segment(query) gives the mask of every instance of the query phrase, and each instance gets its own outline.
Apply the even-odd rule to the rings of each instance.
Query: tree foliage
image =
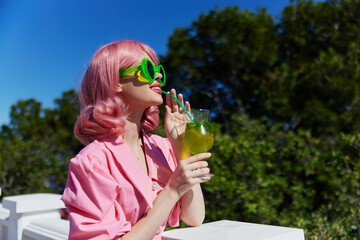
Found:
[[[222,133],[219,125],[214,125],[216,140],[216,144],[212,150],[212,156],[209,161],[211,170],[216,176],[203,186],[207,210],[206,215],[208,221],[223,219],[269,224],[301,228],[305,229],[306,239],[358,239],[360,235],[360,168],[360,135],[339,134],[340,139],[337,145],[315,138],[308,130],[295,132],[291,130],[284,131],[281,125],[269,125],[264,119],[252,120],[244,116],[233,116],[232,136]]]
[[[64,92],[61,98],[55,100],[55,109],[43,109],[40,102],[33,99],[19,102],[11,107],[11,121],[9,125],[3,125],[0,137],[1,150],[0,151],[0,159],[1,167],[0,171],[2,192],[4,196],[35,192],[49,191],[56,192],[61,192],[66,182],[68,165],[69,159],[73,156],[80,150],[82,146],[75,138],[72,131],[77,114],[75,107],[76,105],[76,94],[74,90],[67,91],[69,92]]]
[[[223,10],[217,9],[210,11],[207,15],[203,14],[188,28],[177,28],[169,39],[169,51],[164,61],[169,72],[169,78],[174,85],[183,89],[191,89],[191,102],[201,103],[201,107],[211,109],[217,116],[218,121],[223,123],[228,130],[229,126],[229,117],[232,113],[243,114],[249,111],[256,111],[260,110],[256,96],[260,82],[266,75],[275,61],[277,48],[274,23],[272,18],[263,8],[258,15],[248,11],[242,11],[236,7],[228,7]]]
[[[255,13],[241,10],[237,7],[228,7],[224,9],[214,9],[207,14],[203,14],[189,27],[179,28],[174,31],[168,42],[169,52],[164,58],[164,64],[170,69],[169,80],[174,86],[183,88],[191,100],[213,110],[215,121],[223,124],[227,133],[232,122],[231,113],[241,114],[245,113],[254,118],[266,117],[276,122],[284,122],[293,129],[303,128],[312,130],[314,135],[333,136],[340,131],[349,133],[357,131],[360,127],[359,112],[359,88],[360,18],[360,2],[347,0],[336,2],[316,2],[299,0],[296,4],[289,5],[283,10],[280,21],[274,21],[264,8]]]

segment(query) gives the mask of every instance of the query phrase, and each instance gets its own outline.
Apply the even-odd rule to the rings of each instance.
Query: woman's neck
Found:
[[[132,146],[135,144],[139,144],[139,140],[141,136],[141,120],[143,113],[144,112],[139,112],[135,113],[133,112],[128,115],[125,127],[126,131],[123,135],[123,138],[126,143],[131,146]]]

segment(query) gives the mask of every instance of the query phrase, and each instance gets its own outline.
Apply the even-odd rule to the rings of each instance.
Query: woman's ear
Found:
[[[117,91],[117,93],[121,93],[122,91],[122,85],[119,83]]]

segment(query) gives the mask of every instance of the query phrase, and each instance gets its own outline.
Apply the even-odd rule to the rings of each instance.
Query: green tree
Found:
[[[339,131],[348,132],[355,132],[360,128],[359,109],[359,63],[360,41],[360,2],[351,0],[322,2],[300,0],[284,8],[280,19],[277,23],[263,8],[256,13],[241,10],[237,7],[218,8],[202,15],[188,27],[176,29],[169,39],[169,54],[163,59],[169,73],[169,83],[182,90],[196,107],[209,108],[213,110],[214,120],[224,124],[224,129],[229,132],[232,113],[241,114],[245,113],[254,118],[266,117],[273,122],[284,122],[292,129],[310,129],[313,134],[323,136],[335,136]]]
[[[44,109],[44,120],[46,123],[48,130],[48,134],[46,138],[47,147],[46,154],[48,161],[51,165],[51,172],[49,176],[53,188],[61,193],[66,183],[68,166],[69,160],[77,154],[84,146],[74,136],[73,130],[79,111],[77,93],[73,90],[64,92],[61,97],[55,100],[56,107],[52,109]]]
[[[258,99],[258,91],[260,82],[268,73],[277,58],[277,47],[274,21],[265,9],[260,9],[257,14],[247,11],[243,11],[236,7],[228,7],[222,10],[218,8],[206,14],[200,14],[198,21],[194,21],[191,27],[181,28],[176,29],[168,41],[169,51],[164,61],[169,73],[169,84],[184,90],[185,94],[187,89],[191,89],[190,99],[194,107],[210,108],[216,115],[217,121],[222,122],[228,131],[231,121],[230,117],[231,113],[241,114],[252,111],[256,116],[261,108]]]
[[[355,132],[360,128],[359,109],[359,83],[360,21],[357,17],[360,13],[360,2],[348,0],[339,3],[325,2],[299,1],[295,4],[285,7],[282,14],[282,18],[278,25],[278,38],[279,54],[278,63],[274,65],[274,72],[265,79],[261,87],[264,105],[266,106],[265,115],[276,120],[286,121],[294,128],[302,128],[311,129],[314,135],[333,135],[340,131],[347,132]]]
[[[73,126],[76,120],[76,94],[74,90],[67,91],[69,92],[64,92],[61,98],[55,100],[56,107],[53,109],[43,109],[40,103],[33,99],[24,101],[20,101],[11,108],[11,120],[9,125],[3,125],[0,137],[0,141],[1,147],[0,156],[1,170],[0,168],[1,183],[3,195],[11,195],[43,191],[62,192],[67,178],[68,161],[81,149],[82,145],[75,138],[73,134]]]
[[[43,146],[40,142],[34,141],[24,141],[14,136],[11,140],[9,139],[0,138],[0,164],[1,166],[0,171],[2,194],[3,196],[38,192],[46,192],[50,191],[49,184],[47,180],[48,171],[45,160],[41,154],[39,154]]]

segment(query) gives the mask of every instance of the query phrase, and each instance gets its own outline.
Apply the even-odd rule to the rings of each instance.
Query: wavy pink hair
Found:
[[[100,48],[94,55],[90,63],[82,80],[79,94],[80,108],[81,112],[75,124],[74,131],[75,136],[83,143],[87,144],[96,139],[112,136],[117,136],[125,132],[125,120],[127,116],[127,108],[117,91],[119,84],[119,70],[127,68],[138,62],[145,52],[156,65],[159,61],[155,51],[143,43],[130,40],[124,40],[111,43]],[[159,110],[157,106],[153,106],[146,109],[142,117],[141,125],[144,130],[151,130],[158,126],[159,120]]]

